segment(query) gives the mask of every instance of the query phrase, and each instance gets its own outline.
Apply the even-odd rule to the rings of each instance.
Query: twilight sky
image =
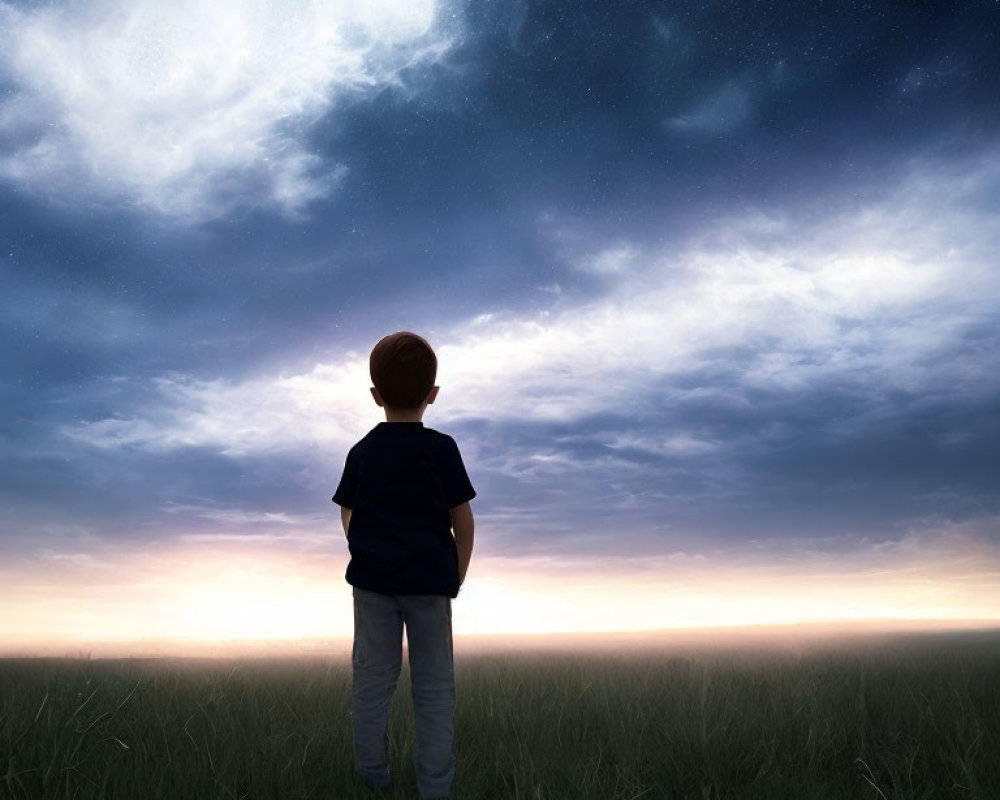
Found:
[[[456,437],[476,488],[477,544],[469,581],[455,605],[455,632],[593,630],[851,618],[1000,619],[1000,102],[1000,6],[993,0],[959,3],[753,2],[431,2],[427,0],[220,3],[189,0],[88,0],[84,2],[0,2],[0,449],[0,641],[143,637],[214,638],[350,634],[347,548],[331,498],[348,447],[381,418],[368,393],[367,352],[384,333],[407,328],[427,337],[439,353],[441,394],[424,421]]]

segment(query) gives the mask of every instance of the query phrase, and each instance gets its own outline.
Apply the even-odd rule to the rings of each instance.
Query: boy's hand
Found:
[[[341,506],[341,520],[345,535],[346,538],[348,534],[352,510],[348,508]]]

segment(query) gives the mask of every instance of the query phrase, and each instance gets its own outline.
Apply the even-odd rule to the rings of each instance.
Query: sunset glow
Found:
[[[822,558],[769,560],[744,553],[742,562],[731,554],[676,554],[659,560],[607,559],[554,563],[549,559],[479,558],[474,575],[453,605],[455,635],[630,632],[749,626],[884,621],[886,630],[900,622],[968,625],[972,620],[995,625],[1000,596],[1000,575],[981,566],[987,551],[965,532],[954,531],[951,555],[933,567],[926,564],[926,544],[914,539],[907,548],[873,549],[868,563],[838,564]],[[0,605],[0,636],[14,652],[120,644],[182,652],[185,644],[285,642],[293,653],[309,641],[352,636],[351,588],[342,581],[345,555],[301,556],[262,551],[196,547],[155,555],[110,556],[105,560],[49,556],[43,571],[6,576],[8,589]]]
[[[258,642],[292,650],[352,635],[351,587],[343,580],[349,552],[332,498],[349,448],[384,418],[369,394],[368,352],[388,332],[411,329],[437,351],[440,394],[423,421],[457,441],[475,491],[476,542],[468,580],[452,608],[456,636],[621,632],[803,624],[1000,625],[1000,225],[997,3],[912,4],[504,2],[418,1],[232,3],[144,0],[0,2],[0,610],[0,650],[88,650],[112,641],[122,652]]]

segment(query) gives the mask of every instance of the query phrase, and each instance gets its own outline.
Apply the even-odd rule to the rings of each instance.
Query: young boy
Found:
[[[469,502],[475,495],[454,439],[422,425],[425,408],[436,400],[436,356],[426,340],[410,332],[398,332],[380,340],[370,355],[371,393],[387,417],[348,451],[344,472],[333,499],[339,505],[351,556],[345,579],[353,586],[354,622],[352,710],[355,753],[360,774],[366,780],[384,788],[390,783],[388,712],[401,667],[402,635],[406,627],[416,730],[414,761],[421,798],[447,798],[457,766],[452,750],[455,699],[451,618],[451,604],[465,578],[473,550],[474,522]]]

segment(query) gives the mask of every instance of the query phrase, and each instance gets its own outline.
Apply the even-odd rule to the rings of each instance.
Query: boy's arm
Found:
[[[341,506],[341,518],[343,529],[344,529],[345,537],[347,536],[351,517],[352,509]]]
[[[464,582],[471,559],[474,542],[474,519],[470,504],[466,502],[451,509],[452,526],[457,548],[459,572],[459,585],[461,586]]]

